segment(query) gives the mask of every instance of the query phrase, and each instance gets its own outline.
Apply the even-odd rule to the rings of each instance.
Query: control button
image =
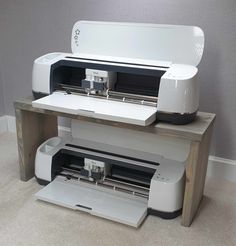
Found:
[[[75,34],[74,39],[76,39],[77,41],[78,37],[77,34],[76,36]]]
[[[76,35],[79,35],[80,34],[80,30],[78,29],[76,29],[75,32]]]

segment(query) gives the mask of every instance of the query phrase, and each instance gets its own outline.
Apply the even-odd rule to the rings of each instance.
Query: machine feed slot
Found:
[[[54,67],[56,68],[52,68],[53,72],[51,76],[51,80],[53,80],[53,84],[52,82],[51,84],[53,88],[51,89],[53,90],[58,87],[58,84],[64,84],[68,85],[81,87],[81,82],[85,77],[85,69],[83,68],[73,66],[65,65],[59,66],[58,65]]]
[[[147,167],[142,164],[141,160],[137,161],[139,159],[130,159],[129,157],[125,158],[124,156],[120,157],[119,155],[105,154],[96,150],[93,154],[85,150],[78,151],[74,151],[66,149],[62,149],[53,157],[52,164],[52,180],[58,175],[62,175],[70,179],[72,178],[77,179],[83,178],[87,178],[91,181],[101,181],[107,178],[111,181],[125,183],[142,187],[146,188],[150,187],[151,180],[156,170],[155,166],[153,164],[153,168]],[[134,162],[138,165],[133,164]]]
[[[150,96],[154,96],[157,97],[158,95],[160,80],[161,76],[165,73],[162,71],[160,71],[160,75],[154,75],[156,76],[144,74],[146,75],[141,75],[130,73],[123,73],[121,72],[117,73],[117,81],[115,87],[115,91],[119,92],[135,94]]]

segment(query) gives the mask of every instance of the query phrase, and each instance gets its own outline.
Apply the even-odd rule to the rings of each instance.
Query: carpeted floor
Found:
[[[0,136],[0,245],[8,246],[21,245],[43,245],[57,246],[78,245],[114,246],[117,245],[153,246],[164,245],[209,245],[236,245],[236,183],[211,179],[207,179],[205,191],[205,196],[198,214],[190,229],[180,226],[180,217],[173,220],[163,220],[157,217],[149,216],[140,228],[136,229],[113,222],[92,216],[85,213],[74,211],[35,200],[33,194],[41,188],[36,182],[34,178],[27,182],[20,182],[19,175],[17,149],[15,135],[7,133]]]

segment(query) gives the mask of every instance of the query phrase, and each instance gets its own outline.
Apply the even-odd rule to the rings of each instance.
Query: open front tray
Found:
[[[55,92],[50,95],[34,101],[32,103],[33,107],[59,111],[64,113],[68,113],[78,115],[86,116],[95,118],[120,122],[125,123],[140,125],[144,126],[149,125],[156,120],[156,114],[157,108],[149,106],[114,101],[105,99],[101,99],[92,97],[69,94],[62,92]]]
[[[59,176],[49,184],[37,193],[35,194],[36,198],[45,201],[62,206],[75,210],[79,210],[87,212],[91,214],[122,223],[132,226],[137,227],[140,225],[145,218],[147,214],[147,199],[139,197],[135,197],[118,191],[104,189],[99,189],[88,184],[77,181],[72,180],[68,180],[63,177]]]

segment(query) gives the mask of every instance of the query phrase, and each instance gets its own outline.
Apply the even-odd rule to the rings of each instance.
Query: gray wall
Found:
[[[92,0],[81,1],[75,0],[43,0],[39,1],[21,0],[0,1],[0,29],[2,44],[0,48],[2,53],[2,67],[4,83],[6,114],[14,114],[12,102],[17,98],[26,96],[31,93],[31,72],[33,59],[47,52],[58,51],[70,51],[70,36],[73,23],[79,19],[96,20],[142,22],[197,25],[204,30],[206,38],[205,52],[199,68],[199,79],[201,91],[201,97],[200,110],[214,112],[217,116],[212,147],[212,154],[225,158],[236,159],[236,102],[235,98],[236,90],[236,27],[236,0],[212,0],[206,1],[200,0],[196,1],[186,0],[173,1],[169,0],[102,0],[98,1]]]
[[[2,82],[0,79],[0,115],[1,117],[4,113],[4,106],[3,93],[3,89]]]
[[[3,86],[3,82],[2,78],[1,74],[2,76],[1,70],[1,66],[0,69],[0,116],[4,115],[5,110],[4,109],[4,97]]]
[[[2,36],[0,33],[0,116],[4,115],[5,110],[4,107],[5,109],[4,104],[4,98],[3,83],[2,75],[1,66],[1,50],[3,46],[2,45],[2,41],[1,36]],[[1,22],[1,2],[0,4],[0,24]],[[1,33],[1,28],[0,31]]]

